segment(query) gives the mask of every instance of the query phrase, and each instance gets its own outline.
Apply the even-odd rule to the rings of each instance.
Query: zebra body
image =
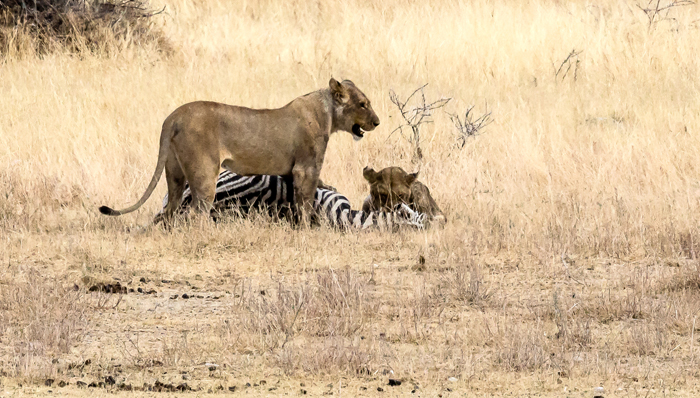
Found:
[[[238,211],[243,214],[247,214],[252,210],[267,210],[271,216],[281,216],[291,211],[294,196],[292,176],[273,176],[269,175],[243,176],[224,170],[218,176],[212,215],[229,211]],[[318,188],[314,200],[314,211],[332,226],[341,229],[366,229],[375,228],[392,230],[401,226],[409,226],[420,229],[425,228],[427,216],[412,210],[409,206],[402,204],[393,211],[363,211],[353,210],[347,197],[334,191]],[[192,201],[190,187],[186,187],[177,213],[182,214],[187,213]],[[163,202],[163,210],[168,202],[167,193]],[[163,215],[162,209],[156,217],[156,222]]]

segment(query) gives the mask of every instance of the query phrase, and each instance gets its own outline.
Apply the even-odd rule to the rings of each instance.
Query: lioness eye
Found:
[[[362,103],[360,104],[361,108],[366,108],[366,103]]]

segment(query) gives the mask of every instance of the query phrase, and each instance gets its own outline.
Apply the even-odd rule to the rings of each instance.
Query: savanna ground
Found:
[[[245,2],[172,0],[154,21],[162,37],[137,43],[124,35],[99,48],[34,53],[34,43],[18,33],[0,65],[0,397],[28,394],[105,395],[126,390],[191,391],[268,396],[290,394],[461,396],[594,396],[593,387],[604,386],[606,396],[693,396],[700,393],[700,265],[699,261],[700,161],[700,6],[692,4],[649,17],[632,1],[574,2],[546,1],[275,1]],[[450,221],[444,229],[395,233],[341,233],[325,228],[301,230],[263,218],[188,225],[169,231],[137,228],[150,222],[166,190],[163,182],[141,211],[117,219],[101,216],[97,206],[131,204],[142,194],[154,169],[161,122],[177,106],[198,98],[255,107],[278,107],[303,94],[326,86],[330,77],[352,79],[370,98],[383,124],[356,144],[346,132],[332,136],[321,177],[359,205],[368,191],[361,168],[397,165],[413,172],[412,143],[395,130],[402,120],[388,94],[393,89],[402,99],[425,82],[427,99],[453,98],[421,128],[423,158],[420,173]],[[471,104],[476,115],[492,112],[493,123],[462,142],[449,114],[462,115]],[[109,284],[127,294],[89,290]],[[403,381],[400,386],[387,386],[389,378]]]

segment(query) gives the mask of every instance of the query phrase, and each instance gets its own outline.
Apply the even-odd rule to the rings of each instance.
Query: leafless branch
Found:
[[[468,139],[482,133],[484,128],[494,121],[491,117],[492,112],[488,111],[488,107],[487,104],[485,113],[475,119],[473,111],[474,107],[473,105],[466,110],[464,118],[462,119],[457,115],[450,114],[450,118],[458,131],[458,145],[461,149],[465,146]]]
[[[661,5],[661,0],[649,0],[646,6],[637,5],[638,8],[644,12],[648,19],[648,28],[651,29],[658,21],[669,19],[668,15],[671,10],[676,7],[686,6],[695,4],[695,1],[689,0],[675,0]]]
[[[559,77],[561,73],[562,81],[574,65],[574,81],[578,80],[577,79],[578,72],[580,61],[578,57],[583,51],[577,51],[573,48],[572,50],[561,64],[555,73],[555,78]]]
[[[400,112],[404,122],[395,129],[391,134],[397,131],[403,132],[403,127],[410,127],[412,131],[412,135],[408,139],[414,146],[414,161],[419,162],[422,160],[420,125],[433,122],[430,118],[435,110],[444,107],[452,98],[441,98],[435,101],[430,102],[426,100],[424,89],[427,85],[427,83],[414,90],[403,102],[393,90],[390,91],[390,100],[396,105]]]

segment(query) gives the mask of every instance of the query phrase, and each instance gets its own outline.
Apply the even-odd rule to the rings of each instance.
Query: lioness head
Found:
[[[355,140],[363,138],[364,132],[373,130],[380,122],[379,118],[373,110],[369,100],[350,80],[345,80],[340,83],[331,77],[329,84],[334,103],[335,129],[350,132]]]
[[[366,166],[362,174],[370,185],[370,194],[363,204],[363,211],[383,210],[388,211],[393,209],[397,204],[404,203],[416,211],[429,215],[432,220],[442,224],[446,222],[446,218],[432,197],[428,188],[417,180],[418,173],[409,174],[399,167],[387,167],[378,172]]]

